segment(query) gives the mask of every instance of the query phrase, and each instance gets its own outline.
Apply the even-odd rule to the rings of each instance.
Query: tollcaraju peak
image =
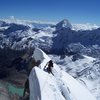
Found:
[[[71,30],[72,26],[68,20],[66,19],[65,19],[61,21],[57,24],[56,25],[56,29],[59,30],[63,28],[70,28]]]

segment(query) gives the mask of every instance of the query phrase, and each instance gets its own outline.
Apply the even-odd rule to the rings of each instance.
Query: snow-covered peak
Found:
[[[34,52],[33,56],[35,59],[36,60],[40,60],[41,62],[40,66],[38,67],[34,67],[31,72],[29,78],[30,94],[30,100],[48,100],[46,99],[51,100],[96,100],[94,96],[80,83],[77,81],[71,76],[65,72],[61,70],[60,69],[55,63],[54,66],[54,67],[52,71],[53,71],[54,75],[53,77],[52,75],[47,73],[44,69],[45,64],[51,59],[41,50],[37,48],[36,48]]]
[[[71,30],[72,26],[68,20],[66,19],[65,19],[61,21],[57,24],[56,25],[56,29],[59,30],[62,28],[70,28]]]

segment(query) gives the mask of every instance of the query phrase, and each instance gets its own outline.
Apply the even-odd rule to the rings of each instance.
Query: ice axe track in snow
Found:
[[[33,56],[35,60],[40,60],[41,62],[40,66],[38,67],[34,67],[31,72],[29,78],[30,94],[30,100],[96,100],[94,96],[81,84],[68,74],[65,72],[61,70],[60,69],[56,64],[54,64],[54,68],[52,69],[56,70],[54,72],[54,76],[53,76],[50,74],[49,74],[43,70],[43,69],[46,64],[50,59],[43,51],[37,48],[35,48]]]

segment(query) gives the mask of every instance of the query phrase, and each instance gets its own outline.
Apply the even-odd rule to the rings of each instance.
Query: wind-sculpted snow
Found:
[[[59,92],[59,87],[57,87],[57,84],[55,78],[50,75],[47,74],[49,73],[44,72],[40,69],[38,68],[34,68],[31,73],[29,78],[30,86],[30,100],[48,100],[46,99],[51,100],[65,100],[60,91]]]
[[[54,66],[53,70],[54,76],[53,76],[50,74],[49,74],[43,70],[44,65],[49,61],[47,60],[51,60],[50,59],[44,52],[37,48],[38,49],[35,49],[33,56],[36,60],[40,60],[42,62],[39,67],[37,67],[33,68],[31,72],[29,77],[30,91],[30,100],[48,100],[46,99],[51,100],[96,100],[94,96],[81,84],[68,74],[65,72],[61,70],[60,69],[55,63]]]
[[[87,88],[96,96],[97,100],[100,100],[100,94],[99,96],[100,92],[100,83],[99,85],[100,81],[100,77],[99,79],[100,75],[100,60],[92,57],[84,56],[85,57],[81,59],[77,59],[76,61],[71,60],[73,59],[73,56],[66,56],[63,58],[62,58],[59,56],[54,56],[56,55],[52,56],[50,54],[50,56],[60,67],[60,68],[68,73],[72,76],[74,77]]]

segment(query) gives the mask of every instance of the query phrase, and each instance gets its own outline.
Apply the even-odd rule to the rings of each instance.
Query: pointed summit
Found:
[[[66,19],[65,19],[61,21],[57,24],[56,25],[56,29],[59,30],[63,28],[70,28],[71,30],[72,26],[68,20]]]

